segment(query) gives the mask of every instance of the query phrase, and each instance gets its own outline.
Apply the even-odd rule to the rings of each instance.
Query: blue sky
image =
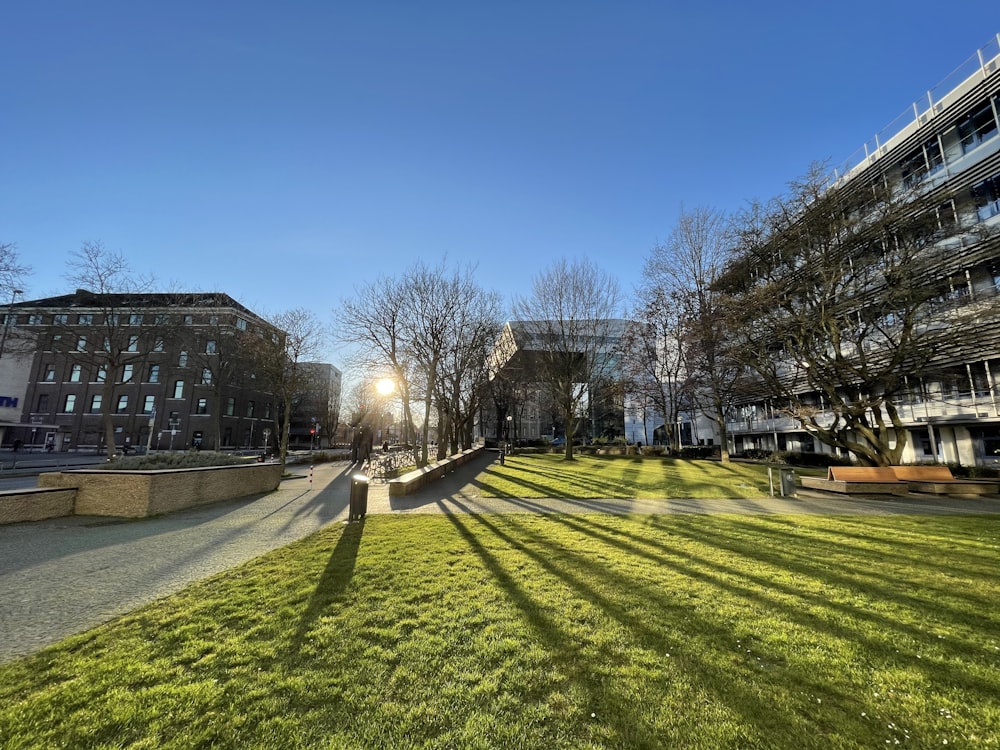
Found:
[[[322,320],[356,285],[423,260],[475,263],[480,284],[507,297],[528,292],[532,275],[559,257],[586,256],[632,288],[650,249],[669,234],[682,206],[732,210],[779,193],[816,160],[842,161],[1000,32],[1000,5],[974,0],[956,6],[910,0],[771,3],[507,0],[503,2],[118,2],[7,2],[0,12],[0,242],[16,242],[22,259],[34,267],[25,298],[64,293],[67,255],[89,240],[126,254],[135,271],[155,275],[163,287],[226,291],[262,315],[295,307],[311,307]]]

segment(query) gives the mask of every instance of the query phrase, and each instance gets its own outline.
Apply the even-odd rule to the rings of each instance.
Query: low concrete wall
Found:
[[[484,452],[485,448],[481,446],[460,452],[449,457],[412,471],[390,480],[388,484],[390,497],[407,495],[414,492]]]
[[[39,486],[47,488],[76,489],[75,511],[76,515],[101,515],[127,517],[139,517],[150,516],[208,503],[238,498],[274,490],[280,482],[282,471],[280,463],[244,466],[208,467],[186,469],[143,471],[81,470],[44,474],[39,476]]]
[[[6,524],[55,518],[72,515],[74,510],[75,489],[47,489],[34,488],[21,490],[12,490],[0,492],[0,524]]]

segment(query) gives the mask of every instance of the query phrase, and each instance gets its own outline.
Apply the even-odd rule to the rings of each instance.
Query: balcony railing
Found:
[[[896,144],[946,109],[949,104],[975,85],[1000,69],[1000,33],[995,38],[981,48],[938,84],[927,92],[926,101],[922,100],[914,103],[838,166],[834,168],[829,179],[831,185],[876,162]]]

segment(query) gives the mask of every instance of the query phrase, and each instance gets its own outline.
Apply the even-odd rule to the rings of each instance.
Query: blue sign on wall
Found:
[[[16,397],[4,396],[0,396],[0,408],[9,407],[13,408],[18,406],[19,399]]]

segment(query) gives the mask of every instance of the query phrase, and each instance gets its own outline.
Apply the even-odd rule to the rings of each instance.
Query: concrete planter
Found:
[[[273,491],[281,481],[282,467],[278,464],[254,465],[144,471],[80,470],[43,474],[39,476],[39,488],[76,489],[74,511],[75,515],[100,515],[124,517],[145,517],[224,500]]]

